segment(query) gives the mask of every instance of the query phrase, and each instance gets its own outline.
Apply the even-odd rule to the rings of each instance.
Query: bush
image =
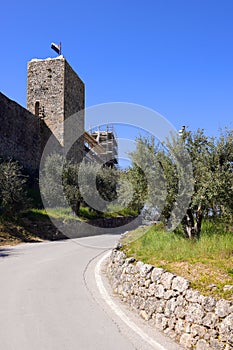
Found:
[[[75,215],[79,215],[80,207],[82,199],[79,189],[78,178],[79,165],[78,164],[66,163],[65,167],[64,167],[62,176],[63,180],[64,192],[66,198],[72,210]]]
[[[45,162],[43,170],[40,175],[40,189],[43,200],[45,205],[49,207],[65,207],[65,199],[63,191],[62,176],[63,172],[64,160],[62,156],[58,154],[53,154],[48,156]]]
[[[0,211],[5,215],[12,216],[12,217],[16,216],[21,211],[27,208],[29,204],[29,200],[26,194],[26,187],[27,177],[22,174],[22,169],[18,163],[13,161],[7,161],[9,162],[4,162],[0,164]]]
[[[116,190],[117,176],[117,170],[103,167],[98,168],[96,164],[82,163],[81,165],[64,159],[60,154],[53,154],[48,156],[45,161],[44,168],[40,175],[40,188],[44,204],[48,207],[56,208],[61,207],[71,207],[72,211],[79,216],[81,205],[87,207],[88,207],[101,217],[102,211],[106,211],[108,204],[112,202],[117,196]]]

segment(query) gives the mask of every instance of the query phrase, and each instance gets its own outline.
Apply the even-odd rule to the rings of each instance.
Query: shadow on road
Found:
[[[4,258],[9,256],[10,255],[12,251],[8,248],[0,248],[0,258]]]

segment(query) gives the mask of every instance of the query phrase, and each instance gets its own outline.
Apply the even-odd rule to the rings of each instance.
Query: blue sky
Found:
[[[209,135],[217,135],[219,127],[232,126],[233,101],[233,0],[147,0],[143,1],[133,0],[82,0],[68,0],[63,2],[44,0],[37,1],[9,1],[1,3],[0,21],[1,37],[1,63],[0,67],[1,85],[1,92],[25,106],[26,102],[26,76],[27,62],[33,58],[55,57],[56,53],[50,49],[50,43],[61,41],[64,55],[86,84],[86,106],[109,102],[127,102],[141,104],[157,111],[164,116],[178,129],[183,125],[188,125],[190,130],[195,130],[199,127],[204,128]]]

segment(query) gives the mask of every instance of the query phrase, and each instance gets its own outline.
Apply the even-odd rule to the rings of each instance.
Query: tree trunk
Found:
[[[201,227],[203,216],[201,205],[199,205],[197,210],[196,217],[195,229],[196,233],[196,238],[200,239]]]
[[[196,223],[195,221],[193,212],[191,208],[188,209],[185,216],[183,223],[183,227],[186,238],[187,237],[190,239],[199,239],[201,230],[201,226],[203,217],[201,207],[200,205],[197,210],[196,217]]]
[[[73,213],[77,216],[79,215],[80,205],[80,201],[76,200],[72,200],[70,204],[71,204],[71,206]]]

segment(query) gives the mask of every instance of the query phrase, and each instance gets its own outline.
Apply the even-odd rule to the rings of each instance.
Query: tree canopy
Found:
[[[208,137],[203,130],[199,129],[195,132],[184,130],[181,136],[169,140],[163,145],[155,144],[154,139],[138,137],[136,150],[130,154],[132,161],[132,167],[124,171],[123,178],[125,184],[120,194],[121,202],[126,204],[127,198],[131,198],[128,205],[140,211],[147,202],[156,210],[160,218],[172,227],[181,221],[184,235],[190,239],[199,237],[203,218],[208,217],[217,217],[232,220],[233,210],[233,135],[232,130],[226,129],[222,131],[219,137]],[[127,181],[131,184],[127,186]]]

